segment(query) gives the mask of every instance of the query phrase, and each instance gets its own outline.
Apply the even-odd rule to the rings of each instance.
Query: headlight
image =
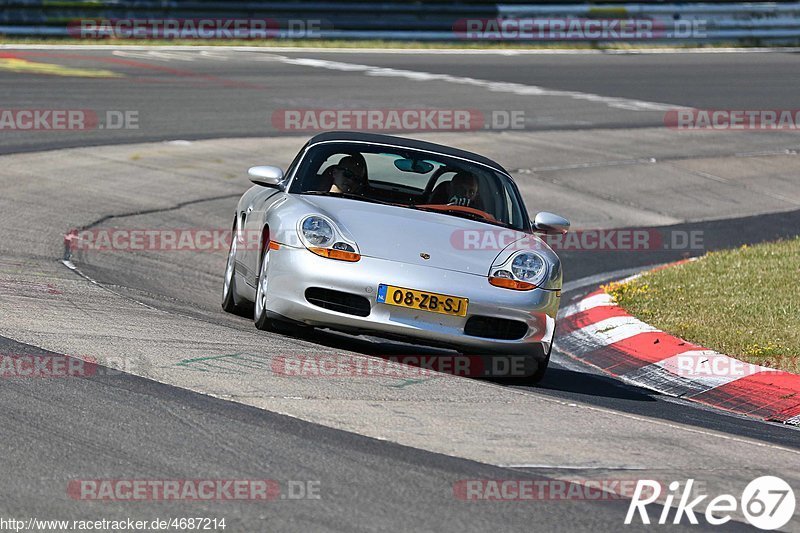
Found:
[[[541,255],[531,252],[521,252],[512,256],[500,265],[493,265],[490,272],[489,283],[495,286],[516,290],[531,290],[540,285],[545,280],[547,273],[547,264]]]
[[[330,223],[321,217],[311,216],[302,221],[302,234],[311,246],[327,247],[334,243],[334,231]]]
[[[524,253],[516,256],[512,262],[512,272],[518,280],[532,282],[540,278],[545,269],[545,263],[540,255],[531,253]]]
[[[351,262],[359,261],[361,257],[355,244],[344,237],[342,233],[331,220],[317,215],[311,215],[302,220],[298,229],[303,243],[309,251],[323,257]]]

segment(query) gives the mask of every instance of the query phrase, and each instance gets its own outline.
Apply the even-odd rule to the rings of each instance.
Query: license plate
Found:
[[[456,316],[466,316],[469,299],[430,292],[379,284],[376,302],[402,307]]]

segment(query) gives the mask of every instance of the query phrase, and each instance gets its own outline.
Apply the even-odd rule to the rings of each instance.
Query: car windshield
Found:
[[[461,159],[429,152],[398,147],[378,146],[360,143],[334,142],[312,146],[300,162],[290,188],[290,193],[338,196],[374,203],[384,203],[412,209],[426,210],[520,230],[527,230],[528,219],[516,186],[509,177],[486,166]]]

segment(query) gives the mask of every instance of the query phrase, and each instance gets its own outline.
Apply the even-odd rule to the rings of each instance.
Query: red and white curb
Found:
[[[800,426],[800,375],[790,373],[747,363],[690,343],[661,331],[633,317],[612,301],[611,296],[598,289],[575,303],[563,309],[559,323],[556,345],[563,353],[607,372],[629,383],[673,396],[691,400],[722,409],[766,420]]]

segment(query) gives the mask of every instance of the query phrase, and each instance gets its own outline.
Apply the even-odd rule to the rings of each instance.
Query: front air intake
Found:
[[[305,297],[308,302],[316,306],[342,313],[363,317],[369,316],[371,309],[370,303],[367,298],[353,294],[324,288],[312,287],[305,290]]]
[[[528,326],[525,322],[485,316],[478,316],[476,315],[469,318],[464,328],[465,335],[486,338],[502,340],[515,340],[520,339],[528,332]]]

